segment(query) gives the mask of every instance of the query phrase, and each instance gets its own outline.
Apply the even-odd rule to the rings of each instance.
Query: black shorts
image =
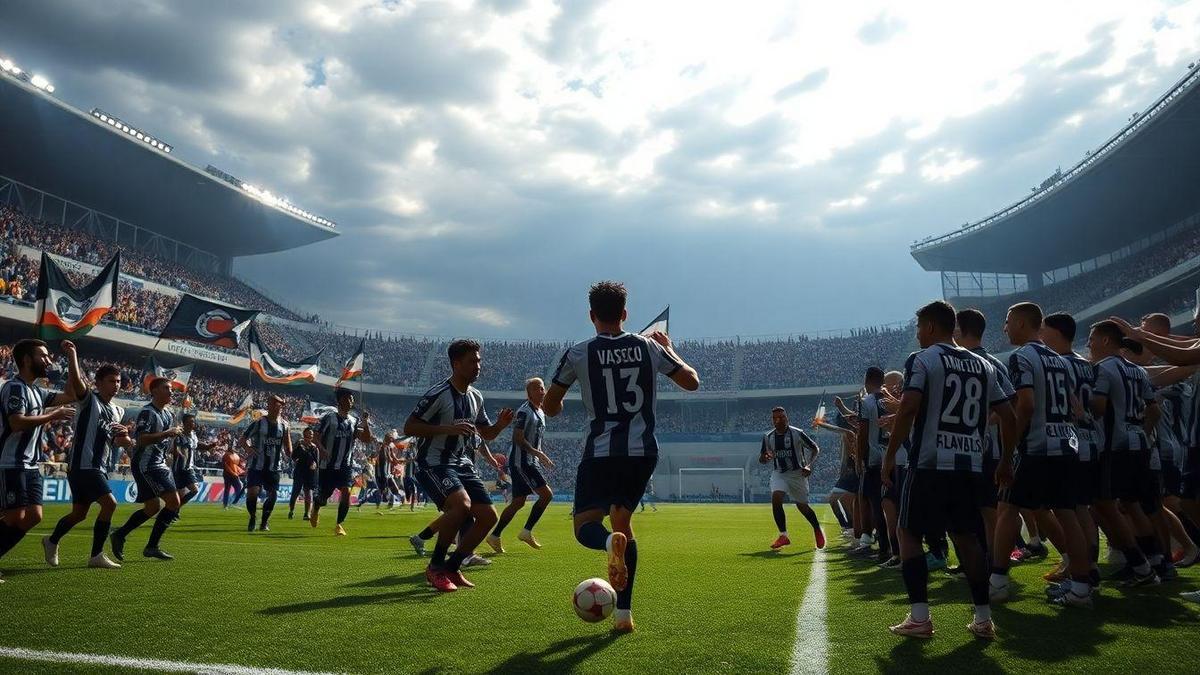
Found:
[[[853,473],[848,473],[839,478],[834,487],[835,492],[839,491],[847,493],[857,493],[859,484],[859,478],[857,474]]]
[[[1181,468],[1181,477],[1180,496],[1185,499],[1200,500],[1200,448],[1189,448],[1185,453],[1183,466]]]
[[[1162,490],[1161,493],[1163,497],[1177,497],[1182,495],[1182,473],[1179,467],[1172,463],[1168,463],[1164,462],[1160,473]]]
[[[1090,506],[1095,501],[1101,479],[1101,471],[1102,463],[1095,459],[1091,461],[1076,461],[1073,466],[1073,475],[1072,482],[1076,504],[1076,506]]]
[[[178,489],[182,489],[189,485],[196,484],[199,482],[196,476],[196,472],[192,470],[174,470],[172,473],[174,483]]]
[[[451,495],[461,490],[465,491],[472,505],[492,505],[492,500],[479,475],[470,467],[440,466],[430,466],[417,468],[417,480],[422,489],[427,493],[439,511],[443,510],[445,501]]]
[[[294,472],[292,489],[296,490],[315,489],[317,481],[316,471],[309,469],[307,470],[298,470]]]
[[[143,472],[135,465],[132,472],[135,481],[138,503],[148,502],[170,492],[177,491],[171,472],[164,468],[152,468]]]
[[[258,487],[263,490],[270,492],[276,492],[279,486],[281,477],[281,472],[261,469],[249,469],[247,476],[247,488],[253,488]]]
[[[881,502],[883,493],[882,482],[882,466],[869,466],[865,468],[862,480],[863,490],[863,495],[867,498],[874,508]]]
[[[39,506],[43,504],[43,487],[41,474],[38,469],[4,469],[0,470],[0,510],[5,510],[33,506]]]
[[[586,458],[580,462],[577,472],[574,506],[574,513],[597,509],[607,512],[615,506],[633,511],[641,501],[657,463],[656,457],[620,457]]]
[[[322,469],[319,471],[318,482],[319,486],[318,495],[318,502],[322,504],[325,503],[336,489],[348,490],[353,483],[353,477],[352,470],[348,467],[341,469]]]
[[[919,537],[949,533],[973,534],[977,532],[980,516],[977,498],[977,477],[973,472],[910,468],[907,472],[901,494],[898,526]]]
[[[539,489],[547,486],[547,482],[539,467],[535,465],[522,466],[520,463],[511,464],[512,492],[513,496],[527,496],[533,494]]]
[[[999,494],[999,500],[1026,509],[1074,509],[1076,504],[1072,480],[1074,473],[1072,462],[1078,462],[1074,456],[1054,457],[1035,455],[1019,455],[1014,470],[1014,480],[1012,486]]]
[[[1144,512],[1148,515],[1156,513],[1161,502],[1161,492],[1157,477],[1149,466],[1149,453],[1144,451],[1133,452],[1126,451],[1112,453],[1112,465],[1111,474],[1114,496],[1123,502],[1140,504]]]
[[[982,460],[982,471],[976,475],[976,484],[977,502],[980,508],[996,508],[998,501],[998,490],[995,480],[995,473],[1000,460],[991,457],[990,453],[985,453]]]
[[[1113,477],[1113,454],[1110,450],[1098,453],[1094,462],[1098,466],[1093,471],[1093,491],[1092,495],[1093,503],[1103,501],[1111,501],[1117,498],[1114,490]]]
[[[78,469],[69,472],[67,478],[71,491],[73,504],[92,504],[104,496],[112,493],[107,476],[101,469]]]

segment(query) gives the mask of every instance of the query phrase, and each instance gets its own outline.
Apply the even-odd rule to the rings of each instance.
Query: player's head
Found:
[[[540,407],[545,398],[546,390],[545,385],[542,379],[538,377],[532,377],[525,381],[525,389],[529,402],[536,407]]]
[[[884,374],[883,386],[894,395],[899,395],[903,384],[904,376],[902,372],[894,370]]]
[[[94,382],[98,395],[106,402],[116,395],[120,388],[121,377],[120,370],[115,366],[110,364],[106,364],[101,366],[96,370]]]
[[[188,412],[183,414],[181,418],[182,426],[185,432],[189,432],[195,429],[196,414]]]
[[[161,408],[161,407],[170,403],[172,396],[172,392],[169,379],[162,377],[155,377],[149,383],[148,390],[151,396],[151,400],[154,405]]]
[[[881,368],[874,366],[870,366],[866,371],[864,379],[864,387],[870,392],[874,392],[883,384],[884,372]]]
[[[1004,330],[1011,344],[1019,346],[1037,338],[1041,328],[1043,315],[1040,306],[1031,302],[1021,302],[1010,307],[1006,316]]]
[[[1123,347],[1127,346],[1127,342],[1121,329],[1118,324],[1110,320],[1103,320],[1092,325],[1089,333],[1088,346],[1091,358],[1093,362],[1112,356],[1118,355]]]
[[[956,322],[955,339],[962,346],[972,348],[980,346],[987,324],[985,315],[979,309],[969,308],[958,311],[956,315]]]
[[[313,439],[314,435],[314,429],[310,426],[308,426],[303,429],[302,434],[302,439],[306,442],[311,443]]]
[[[938,300],[929,303],[916,311],[916,326],[918,342],[923,349],[939,343],[951,342],[955,328],[956,316],[954,307],[949,303],[943,300]]]
[[[338,388],[335,393],[336,404],[340,413],[344,414],[353,408],[355,400],[352,390],[344,388]]]
[[[481,371],[481,346],[477,341],[469,339],[457,339],[450,344],[447,351],[453,374],[468,383],[472,383],[477,380]]]
[[[771,412],[773,426],[778,430],[783,430],[788,427],[789,421],[785,408],[776,405]]]
[[[606,280],[594,283],[590,288],[588,294],[591,320],[598,330],[603,326],[621,325],[627,319],[626,304],[628,294],[624,284],[616,281]]]
[[[281,396],[272,394],[268,399],[267,411],[269,417],[276,417],[280,414],[284,402]]]
[[[15,344],[12,350],[12,358],[23,378],[34,379],[46,377],[50,365],[52,361],[47,345],[44,341],[36,339],[22,339]]]
[[[390,429],[385,433],[383,441],[385,445],[390,445],[395,441],[397,437],[396,430]]]
[[[1071,347],[1075,338],[1077,330],[1076,322],[1070,314],[1063,312],[1056,312],[1045,317],[1039,334],[1042,341],[1053,350],[1061,354],[1071,353]]]
[[[1151,313],[1142,317],[1141,322],[1141,328],[1154,335],[1161,336],[1169,335],[1171,331],[1171,323],[1170,319],[1166,314],[1160,313]]]

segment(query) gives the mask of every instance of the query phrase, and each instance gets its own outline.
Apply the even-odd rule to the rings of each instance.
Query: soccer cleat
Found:
[[[1029,556],[1025,559],[1043,559],[1049,556],[1048,548],[1043,544],[1038,544],[1033,546],[1029,546],[1028,549]]]
[[[1200,561],[1200,547],[1190,552],[1181,552],[1182,554],[1179,559],[1173,561],[1177,568],[1185,568],[1190,567]]]
[[[1193,591],[1189,592],[1184,592],[1179,594],[1181,598],[1187,601],[1196,603],[1200,603],[1200,591]]]
[[[900,569],[902,562],[899,556],[892,556],[878,566],[883,569]]]
[[[418,535],[411,535],[408,540],[410,544],[413,548],[416,555],[423,557],[425,554],[425,543]]]
[[[488,566],[492,564],[491,560],[475,554],[471,554],[463,560],[462,566],[467,567],[477,567]]]
[[[465,578],[461,571],[447,571],[445,574],[448,579],[459,588],[475,588],[475,584],[474,584]]]
[[[969,632],[977,638],[987,640],[992,640],[996,638],[995,624],[990,618],[981,622],[972,620],[966,627]]]
[[[620,633],[631,633],[635,631],[635,626],[631,616],[616,617],[614,612],[614,619],[612,629],[613,632]]]
[[[314,529],[318,527],[319,523],[319,512],[315,510],[310,514],[309,520],[310,526]]]
[[[431,566],[426,568],[426,578],[428,583],[435,589],[440,592],[452,592],[456,591],[458,587],[449,579],[444,570],[432,568]]]
[[[1049,599],[1052,604],[1062,607],[1074,607],[1084,609],[1093,609],[1093,601],[1090,593],[1084,596],[1080,596],[1071,591],[1067,592]]]
[[[264,523],[264,524],[260,525],[258,529],[258,531],[263,532],[269,532],[271,531],[268,525]]]
[[[254,516],[250,516],[249,521],[247,527],[247,532],[253,533],[256,528],[256,520]]]
[[[173,556],[158,548],[145,548],[143,551],[143,556],[149,558],[153,558],[166,561],[173,560]]]
[[[1165,561],[1161,564],[1153,569],[1158,575],[1161,581],[1165,582],[1177,580],[1180,577],[1175,565],[1169,562]]]
[[[816,546],[817,549],[824,549],[826,544],[826,540],[822,530],[819,527],[814,529],[814,534]]]
[[[89,568],[110,569],[117,569],[122,568],[120,564],[111,560],[102,552],[90,558],[87,565]]]
[[[487,544],[491,547],[496,554],[501,554],[505,552],[500,537],[490,533],[485,540]]]
[[[774,542],[770,546],[771,549],[776,550],[785,546],[790,545],[790,539],[786,535],[780,534]]]
[[[288,519],[290,520],[294,519],[294,511],[289,511],[288,515]]]
[[[625,554],[628,543],[626,535],[620,532],[613,532],[610,538],[608,565],[608,579],[614,590],[619,592],[626,589],[628,578],[628,571],[625,560]]]
[[[342,524],[336,524],[334,530],[334,535],[337,536],[342,537],[346,536],[346,532]]]
[[[42,537],[42,542],[44,549],[45,559],[47,564],[52,567],[58,567],[59,565],[58,545],[52,542],[49,536]]]
[[[110,543],[114,557],[120,562],[124,562],[124,558],[123,554],[125,542],[125,537],[115,531],[114,533],[110,535]]]
[[[1020,547],[1015,547],[1010,554],[1010,561],[1016,563],[1022,562],[1028,557],[1029,553],[1027,549]]]
[[[934,628],[931,619],[921,622],[914,621],[909,614],[902,623],[894,626],[889,627],[889,631],[896,635],[925,639],[931,638],[934,634]]]
[[[966,574],[962,569],[961,565],[957,565],[952,567],[948,567],[944,570],[944,574],[950,577],[957,578],[965,578]]]
[[[517,534],[517,539],[527,544],[534,549],[538,549],[542,548],[541,544],[535,539],[532,533],[523,530]]]
[[[1149,573],[1142,575],[1133,570],[1133,576],[1120,585],[1130,588],[1146,586],[1152,585],[1156,585],[1160,583],[1160,578],[1152,569]]]

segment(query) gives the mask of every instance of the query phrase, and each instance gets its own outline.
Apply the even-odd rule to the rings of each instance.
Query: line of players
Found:
[[[1200,513],[1200,398],[1194,395],[1200,379],[1194,366],[1152,365],[1153,353],[1181,364],[1200,364],[1200,342],[1172,335],[1166,315],[1148,314],[1137,329],[1116,318],[1093,324],[1088,335],[1089,359],[1072,351],[1078,327],[1069,313],[1044,314],[1035,303],[1018,303],[1008,310],[1004,330],[1014,349],[1005,364],[981,347],[987,321],[978,310],[955,311],[947,302],[934,302],[917,311],[917,338],[923,349],[910,357],[902,373],[868,369],[858,410],[841,407],[854,432],[847,435],[843,475],[830,502],[861,553],[871,551],[867,533],[875,530],[881,567],[900,568],[912,607],[905,620],[889,629],[895,634],[921,638],[933,636],[927,593],[930,564],[946,559],[945,535],[953,541],[960,565],[950,573],[966,578],[976,610],[967,630],[985,640],[995,636],[990,603],[1007,601],[1016,593],[1009,579],[1009,566],[1022,558],[1016,547],[1022,520],[1031,532],[1043,534],[1062,554],[1062,564],[1045,575],[1047,600],[1062,607],[1090,608],[1102,582],[1098,566],[1101,530],[1122,567],[1105,581],[1135,588],[1178,577],[1177,567],[1191,566],[1199,557],[1195,524]],[[1200,601],[1200,593],[1182,593],[1187,600]],[[838,512],[848,505],[850,517]]]

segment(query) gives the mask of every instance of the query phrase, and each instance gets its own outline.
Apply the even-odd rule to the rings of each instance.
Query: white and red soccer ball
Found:
[[[579,583],[573,592],[573,606],[576,613],[583,621],[592,623],[602,621],[610,616],[615,606],[616,594],[612,587],[606,580],[599,578],[591,578]]]

